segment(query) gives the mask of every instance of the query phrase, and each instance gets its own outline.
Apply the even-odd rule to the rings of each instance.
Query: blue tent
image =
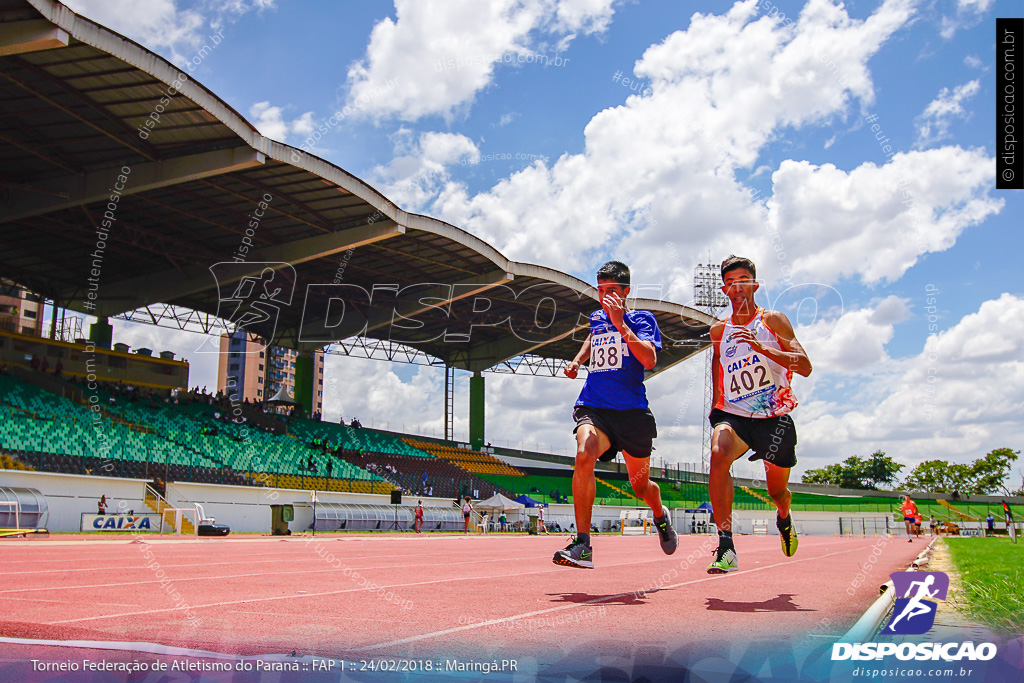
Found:
[[[529,508],[536,507],[540,505],[537,501],[531,498],[525,494],[523,494],[514,499],[515,501],[524,505]]]

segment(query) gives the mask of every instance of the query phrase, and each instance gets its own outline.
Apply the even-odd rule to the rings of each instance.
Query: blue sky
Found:
[[[995,190],[995,17],[1021,15],[1015,0],[758,0],[667,3],[608,0],[533,0],[299,3],[280,0],[158,0],[144,5],[122,0],[76,0],[68,5],[181,64],[221,28],[225,37],[194,75],[269,136],[300,147],[335,111],[354,108],[308,149],[365,180],[405,209],[438,217],[488,240],[509,258],[552,266],[586,279],[612,254],[631,263],[635,281],[663,286],[669,300],[688,304],[694,264],[738,252],[756,259],[764,285],[762,304],[789,285],[816,286],[825,306],[797,327],[816,369],[810,378],[797,380],[800,471],[881,448],[908,466],[927,458],[969,461],[996,447],[1022,445],[1024,298],[1020,285],[1022,192]],[[333,388],[354,382],[368,387],[364,397],[328,391],[328,412],[440,429],[441,373],[334,357],[327,362]],[[488,437],[497,443],[533,441],[563,452],[571,446],[569,410],[580,384],[555,378],[488,377]],[[662,427],[658,455],[669,461],[698,461],[702,402],[691,381],[704,367],[691,363],[651,380],[648,391]],[[167,332],[123,328],[124,337],[160,337],[165,346],[187,350],[188,342]],[[193,361],[193,382],[214,385],[209,361]],[[466,427],[465,382],[460,379],[459,430]],[[875,133],[888,137],[888,156]]]

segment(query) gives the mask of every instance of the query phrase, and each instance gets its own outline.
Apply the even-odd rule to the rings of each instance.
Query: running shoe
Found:
[[[710,574],[724,574],[738,569],[738,561],[736,553],[732,547],[725,545],[720,545],[715,552],[715,560],[708,566],[707,571]]]
[[[593,554],[592,549],[589,545],[577,540],[577,536],[573,535],[567,547],[556,552],[553,557],[553,563],[564,566],[586,569],[594,569],[592,559]]]
[[[660,522],[655,521],[655,525],[658,531],[661,548],[667,555],[671,555],[676,551],[678,543],[677,533],[673,528],[670,521],[670,513],[667,507],[663,507],[663,511],[664,519]]]
[[[792,512],[785,521],[781,520],[777,514],[776,524],[780,534],[783,553],[788,557],[792,557],[795,553],[798,547],[798,535],[792,523]]]

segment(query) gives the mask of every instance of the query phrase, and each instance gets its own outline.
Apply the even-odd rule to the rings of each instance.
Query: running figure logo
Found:
[[[938,601],[946,599],[949,585],[949,578],[944,572],[898,572],[890,575],[893,580],[896,597],[892,618],[883,632],[892,634],[915,635],[924,634],[933,627]]]
[[[209,267],[218,287],[218,317],[227,322],[230,331],[247,333],[261,338],[271,343],[274,338],[281,309],[291,305],[296,281],[296,272],[290,264],[276,262],[272,263],[266,262],[254,263],[222,262]],[[219,345],[211,343],[208,349],[201,347],[196,351],[205,352],[219,352]]]

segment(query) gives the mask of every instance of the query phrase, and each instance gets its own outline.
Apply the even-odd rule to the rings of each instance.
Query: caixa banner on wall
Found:
[[[81,531],[88,532],[132,531],[137,532],[160,532],[160,514],[127,515],[129,514],[102,515],[82,513],[81,518]]]

